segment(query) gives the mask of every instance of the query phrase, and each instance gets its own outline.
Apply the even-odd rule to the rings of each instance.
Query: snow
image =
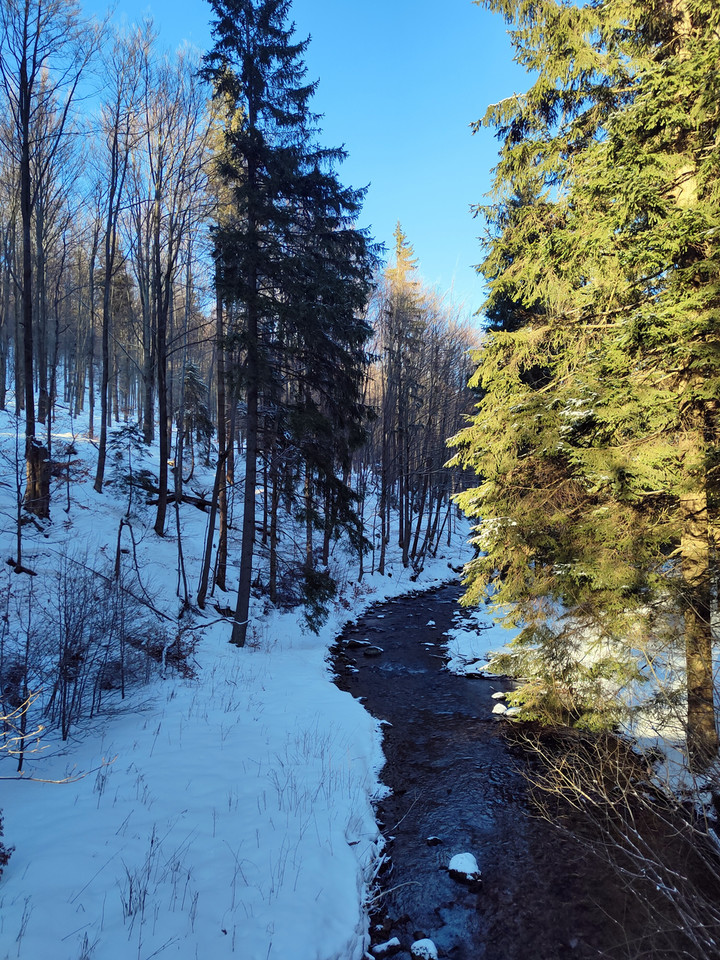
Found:
[[[400,941],[396,936],[387,941],[373,946],[371,951],[374,956],[379,958],[387,956],[395,952],[400,949],[401,945]]]
[[[157,669],[147,685],[132,688],[124,701],[109,695],[99,716],[74,727],[66,744],[53,731],[44,735],[45,753],[27,757],[25,779],[3,782],[4,844],[16,847],[0,883],[0,959],[113,960],[161,958],[271,960],[361,960],[370,944],[363,902],[382,843],[372,807],[382,761],[380,727],[354,698],[333,686],[327,651],[346,622],[357,618],[373,601],[436,585],[452,577],[448,567],[464,560],[464,527],[453,546],[431,563],[414,584],[395,556],[389,559],[393,578],[367,575],[358,585],[351,570],[326,623],[317,636],[302,629],[302,612],[278,613],[255,601],[248,645],[240,650],[228,644],[230,626],[210,604],[183,636],[196,636],[192,678]],[[13,587],[31,582],[37,604],[48,609],[55,569],[63,555],[96,571],[113,560],[119,524],[128,498],[109,488],[100,496],[92,488],[96,447],[76,427],[57,418],[69,441],[74,436],[78,452],[69,513],[62,510],[66,488],[54,480],[51,524],[45,531],[24,527],[24,563],[39,572],[36,578],[14,576]],[[132,521],[142,582],[157,608],[173,620],[178,613],[175,528],[171,521],[165,539],[152,533],[153,514],[137,495]],[[11,414],[0,412],[0,496],[2,557],[13,555],[15,421]],[[181,506],[185,567],[195,584],[207,517],[193,506]],[[0,778],[14,775],[13,760],[0,760]],[[81,778],[61,785],[29,779],[62,779],[71,773]],[[212,478],[208,470],[195,482],[211,490]],[[221,604],[232,605],[234,583]]]
[[[481,872],[477,861],[474,855],[468,852],[464,852],[453,856],[450,861],[448,868],[449,872],[459,878],[461,877],[469,881],[479,880],[481,876]]]
[[[437,949],[433,941],[427,938],[423,938],[414,942],[411,946],[411,957],[415,960],[438,960],[438,954]]]
[[[462,610],[455,615],[453,627],[448,631],[446,647],[448,656],[447,669],[454,673],[464,675],[478,675],[492,678],[497,676],[488,670],[488,663],[495,655],[504,650],[519,632],[495,623],[484,604],[471,610]]]

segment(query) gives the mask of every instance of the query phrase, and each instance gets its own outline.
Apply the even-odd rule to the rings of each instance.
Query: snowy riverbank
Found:
[[[343,625],[376,600],[441,583],[465,557],[463,526],[450,547],[427,566],[415,584],[397,561],[391,564],[392,577],[366,576],[358,585],[351,570],[320,634],[303,632],[299,613],[264,612],[258,600],[250,645],[241,650],[228,645],[229,627],[213,608],[198,616],[185,636],[196,638],[192,678],[158,672],[147,686],[132,688],[122,703],[115,693],[97,718],[74,727],[66,744],[53,731],[44,737],[45,751],[26,760],[26,775],[50,780],[85,773],[81,779],[63,784],[6,780],[0,790],[6,845],[16,848],[0,882],[0,957],[24,960],[120,960],[177,957],[188,960],[239,956],[246,960],[359,960],[364,954],[366,923],[362,902],[379,840],[371,803],[382,759],[377,725],[355,700],[332,685],[326,652]],[[95,450],[76,434],[77,461],[67,514],[60,480],[53,490],[53,522],[45,532],[25,526],[24,563],[39,575],[25,578],[33,602],[53,617],[52,585],[62,556],[97,570],[114,555],[119,522],[127,506],[127,495],[94,492],[89,468]],[[176,541],[152,534],[152,516],[139,509],[132,522],[142,579],[159,611],[176,615]],[[2,481],[2,557],[13,555],[13,420],[2,413],[5,454]],[[181,518],[186,566],[193,576],[198,569],[206,515],[184,504]],[[0,776],[13,776],[13,761],[4,759]],[[3,586],[17,576],[7,566]],[[21,605],[11,615],[23,618]]]

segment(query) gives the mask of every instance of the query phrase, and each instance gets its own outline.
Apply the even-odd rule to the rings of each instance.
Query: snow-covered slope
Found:
[[[375,600],[438,583],[452,575],[447,565],[466,559],[462,527],[454,545],[426,567],[416,584],[396,561],[390,577],[366,576],[358,585],[349,558],[337,557],[350,573],[325,625],[316,636],[300,628],[301,615],[255,608],[251,644],[241,650],[227,644],[230,628],[213,607],[182,620],[184,646],[195,641],[192,678],[156,667],[147,685],[130,687],[123,702],[117,690],[107,694],[97,717],[72,727],[67,743],[53,730],[43,735],[44,752],[27,757],[24,780],[7,779],[0,786],[6,844],[16,848],[0,882],[0,958],[71,960],[149,960],[154,957],[262,960],[360,960],[367,932],[362,900],[380,840],[371,804],[382,759],[378,727],[358,703],[333,685],[326,652],[344,623]],[[109,488],[100,496],[92,490],[95,447],[62,420],[58,430],[77,447],[68,512],[62,478],[54,481],[51,525],[45,530],[24,526],[23,561],[37,576],[2,573],[2,591],[14,590],[9,609],[15,629],[33,630],[43,617],[23,622],[23,609],[45,610],[51,623],[56,616],[57,572],[63,565],[106,572],[113,559],[127,496]],[[142,588],[168,619],[163,626],[172,640],[177,612],[177,548],[172,521],[163,540],[152,533],[153,512],[138,501],[131,521]],[[13,416],[0,412],[0,549],[3,560],[15,554],[15,424]],[[184,504],[181,519],[185,560],[192,591],[197,583],[206,515]],[[134,566],[130,531],[123,530],[123,563]],[[0,777],[13,777],[14,761],[0,760]],[[79,776],[65,784],[31,781],[28,777],[56,780]],[[210,472],[198,484],[212,489]],[[233,605],[232,589],[220,602]]]

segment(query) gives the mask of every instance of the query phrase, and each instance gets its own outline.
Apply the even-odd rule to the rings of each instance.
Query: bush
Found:
[[[123,579],[94,571],[80,558],[64,556],[46,602],[47,613],[41,612],[29,585],[25,593],[14,597],[15,613],[9,620],[14,626],[0,634],[0,703],[5,713],[15,708],[34,690],[39,693],[33,713],[43,715],[61,731],[62,738],[66,739],[75,724],[96,714],[108,694],[124,696],[129,684],[147,680],[154,663],[154,646],[168,646],[154,615],[124,587]]]

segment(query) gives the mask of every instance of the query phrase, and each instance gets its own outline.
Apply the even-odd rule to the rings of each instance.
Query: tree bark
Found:
[[[254,304],[248,304],[248,378],[245,456],[245,476],[243,506],[241,557],[239,575],[238,596],[231,639],[231,643],[238,646],[245,646],[248,625],[255,535],[257,463],[258,407],[258,323]]]
[[[690,767],[698,771],[704,770],[717,755],[718,739],[715,720],[712,651],[711,609],[710,596],[711,588],[708,511],[706,491],[701,490],[683,498],[681,502],[683,533],[681,545],[684,588],[686,673],[687,683],[687,742]]]
[[[257,460],[260,361],[259,350],[258,285],[257,269],[255,257],[251,255],[247,271],[247,376],[245,466],[241,552],[237,603],[230,643],[239,646],[245,646],[248,626],[255,536]],[[254,158],[250,157],[248,161],[247,174],[250,187],[248,210],[248,236],[250,249],[259,249],[259,241],[253,199],[253,190],[257,190]],[[251,101],[249,120],[252,129],[257,119]]]
[[[46,449],[35,438],[35,413],[33,370],[34,353],[33,330],[32,248],[31,243],[32,209],[30,155],[30,124],[31,102],[27,58],[24,51],[20,71],[19,109],[21,125],[21,199],[21,214],[23,241],[22,300],[23,348],[23,368],[25,403],[26,475],[27,479],[24,500],[25,509],[41,518],[49,518],[49,479]]]
[[[232,428],[228,438],[227,419],[227,396],[223,306],[222,299],[218,294],[216,302],[216,342],[217,374],[217,430],[219,455],[222,463],[222,470],[218,478],[218,489],[219,535],[215,582],[219,589],[226,591],[228,523],[227,477],[228,455],[232,450]],[[218,285],[216,277],[216,289]]]

